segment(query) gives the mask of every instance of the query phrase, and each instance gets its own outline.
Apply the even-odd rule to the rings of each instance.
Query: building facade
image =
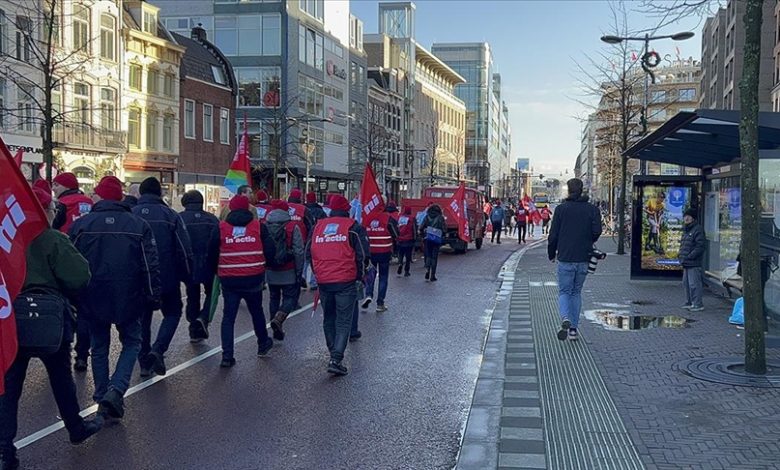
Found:
[[[361,149],[365,147],[367,136],[368,90],[368,77],[364,78],[360,73],[361,69],[365,71],[368,70],[368,56],[364,48],[363,22],[355,16],[350,15],[349,56],[349,105],[348,109],[349,121],[349,141],[348,158],[349,174],[352,180],[348,187],[349,194],[354,194],[358,191],[367,157]]]
[[[375,170],[380,188],[389,199],[398,200],[401,196],[401,186],[403,182],[403,155],[401,151],[404,147],[403,122],[403,96],[396,69],[368,69],[368,109],[367,116],[368,126],[366,140],[360,146],[361,151],[366,153],[367,159]]]

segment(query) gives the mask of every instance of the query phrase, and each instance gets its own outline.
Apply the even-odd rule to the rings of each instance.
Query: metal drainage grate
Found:
[[[767,375],[761,375],[750,374],[744,371],[744,358],[707,358],[682,361],[674,365],[674,369],[694,378],[710,382],[728,385],[761,388],[780,388],[780,364],[767,363]]]

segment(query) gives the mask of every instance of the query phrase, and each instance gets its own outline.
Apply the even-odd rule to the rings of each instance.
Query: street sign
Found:
[[[315,182],[315,178],[309,177],[304,177],[303,180],[306,183],[311,183]]]
[[[328,182],[326,181],[321,181],[320,180],[319,185],[320,190],[327,190],[328,186]]]

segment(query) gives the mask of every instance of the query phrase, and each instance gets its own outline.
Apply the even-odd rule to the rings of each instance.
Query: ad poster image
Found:
[[[657,186],[649,185],[644,187],[642,199],[641,265],[642,269],[671,271],[670,270],[682,270],[678,257],[680,242],[683,231],[683,214],[690,206],[691,188],[683,186]]]

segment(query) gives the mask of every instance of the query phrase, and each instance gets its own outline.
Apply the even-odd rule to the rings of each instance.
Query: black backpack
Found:
[[[267,223],[266,225],[274,245],[275,255],[272,259],[266,259],[266,263],[272,268],[276,268],[280,267],[294,259],[293,254],[288,246],[287,242],[286,223]]]

